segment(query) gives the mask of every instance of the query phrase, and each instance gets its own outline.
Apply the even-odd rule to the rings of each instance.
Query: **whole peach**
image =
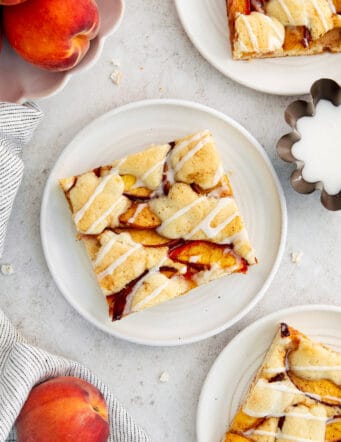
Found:
[[[3,27],[4,33],[12,47],[26,60],[42,68],[55,71],[61,71],[68,70],[77,65],[87,52],[91,40],[96,36],[99,26],[99,15],[97,6],[94,0],[30,0],[17,5],[3,8]]]
[[[100,392],[92,385],[83,380],[73,377],[58,377],[44,382],[33,388],[17,419],[16,426],[18,442],[106,442],[109,436],[108,413],[105,401]]]

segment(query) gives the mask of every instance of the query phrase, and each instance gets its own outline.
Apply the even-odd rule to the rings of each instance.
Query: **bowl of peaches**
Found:
[[[118,26],[122,17],[124,7],[123,0],[0,0],[1,31],[0,36],[0,101],[23,102],[27,100],[45,97],[53,94],[63,88],[73,74],[93,65],[99,57],[105,40]]]

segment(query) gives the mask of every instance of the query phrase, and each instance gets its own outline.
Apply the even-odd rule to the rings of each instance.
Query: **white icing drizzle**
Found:
[[[217,186],[219,182],[222,178],[224,174],[224,172],[222,164],[219,164],[219,165],[213,179],[212,187]]]
[[[269,417],[273,418],[288,417],[299,418],[307,420],[313,420],[322,422],[326,422],[328,421],[328,417],[317,416],[310,413],[300,414],[302,413],[288,412],[285,412],[281,413],[272,413],[266,417],[271,418]],[[250,411],[247,407],[243,407],[243,412],[252,417],[258,418],[263,417],[264,417],[264,414],[262,414],[254,413],[251,409]]]
[[[291,370],[296,371],[341,371],[341,366],[291,366]]]
[[[119,161],[116,167],[113,167],[110,172],[112,174],[119,174],[119,170],[122,165],[126,160],[126,157],[125,157],[120,160]]]
[[[291,366],[288,368],[292,371],[341,371],[341,366]],[[278,367],[280,368],[272,368],[264,369],[263,371],[264,373],[273,374],[279,374],[287,371],[287,369],[282,367]]]
[[[132,187],[132,189],[135,188],[142,187],[145,185],[145,181],[148,177],[150,175],[161,166],[163,166],[165,161],[163,158],[162,160],[155,164],[150,168],[139,178],[136,181]]]
[[[209,130],[204,130],[195,134],[179,143],[177,143],[173,149],[173,154],[175,153],[177,154],[187,147],[192,143],[198,141],[202,138],[207,136],[210,134]]]
[[[311,0],[312,3],[319,17],[324,28],[326,32],[330,29],[322,12],[316,0]]]
[[[291,25],[295,25],[295,22],[293,18],[287,5],[286,4],[285,0],[278,0],[279,3],[283,11],[287,17],[290,24]]]
[[[111,179],[112,175],[118,174],[119,169],[122,164],[126,159],[127,158],[122,158],[119,162],[117,166],[111,169],[108,175],[103,178],[102,179],[102,180],[97,186],[95,190],[89,198],[83,207],[74,214],[73,217],[75,224],[77,225],[81,220],[96,198],[104,189],[108,181]]]
[[[254,434],[256,435],[273,437],[276,439],[284,439],[293,441],[298,442],[322,442],[320,441],[315,441],[311,439],[307,439],[298,437],[292,435],[286,434],[279,432],[274,432],[262,430],[248,430],[250,431],[244,433],[246,436]]]
[[[144,181],[145,181],[148,176],[150,175],[161,166],[163,166],[165,161],[165,159],[163,159],[161,160],[149,169],[142,175],[141,180]]]
[[[199,197],[199,198],[193,201],[189,204],[173,214],[173,215],[164,221],[162,223],[157,229],[158,233],[161,233],[164,229],[165,227],[171,223],[176,219],[185,214],[197,205],[206,200],[206,197]]]
[[[281,33],[280,32],[272,18],[266,15],[264,15],[264,17],[268,22],[271,28],[272,28],[278,39],[278,41],[282,41],[283,37],[283,34]]]
[[[163,188],[164,184],[163,180],[163,176],[165,169],[165,164],[166,166],[165,179],[169,184],[171,187],[175,182],[175,175],[171,162],[171,150],[169,150],[167,154],[166,159],[162,162],[164,162],[164,167],[162,175],[162,179],[160,185],[152,192],[151,197],[152,198],[159,197],[164,195],[164,190]]]
[[[167,286],[170,282],[170,279],[166,278],[168,279],[160,286],[154,289],[151,293],[138,303],[134,306],[134,311],[137,311],[144,307],[146,304],[158,296]]]
[[[179,172],[186,162],[187,162],[199,151],[208,144],[211,140],[211,136],[209,135],[201,140],[197,145],[185,154],[182,158],[176,165],[174,169],[175,174]]]
[[[133,289],[126,299],[126,304],[124,310],[124,315],[128,314],[131,312],[131,308],[132,302],[136,294],[147,278],[152,274],[158,272],[167,259],[167,256],[166,256],[162,258],[160,262],[148,271],[145,276],[140,279],[135,285]]]
[[[224,244],[228,245],[229,244],[234,243],[240,240],[244,241],[245,232],[245,228],[243,227],[240,231],[228,237],[226,237],[221,241],[217,243],[222,245]],[[253,254],[253,251],[252,252]]]
[[[131,224],[135,222],[138,216],[142,211],[142,210],[148,206],[148,204],[147,203],[143,203],[138,205],[134,213],[131,218],[128,219],[128,223]]]
[[[214,219],[224,207],[226,207],[235,201],[231,198],[227,197],[219,199],[216,206],[192,231],[191,230],[188,234],[184,235],[184,239],[191,239],[197,232],[201,230],[205,234],[207,238],[213,238],[218,235],[218,233],[222,230],[235,219],[238,214],[237,210],[235,213],[234,213],[223,222],[216,227],[212,227],[211,224]]]
[[[249,52],[249,50],[245,44],[241,39],[238,39],[237,43],[239,46],[241,52]]]
[[[279,367],[277,368],[272,368],[262,369],[263,373],[268,374],[276,374],[285,373],[287,371],[285,367]]]
[[[332,12],[332,13],[336,14],[337,12],[337,11],[333,2],[333,0],[328,0],[329,5]]]
[[[251,26],[246,17],[242,14],[239,15],[240,18],[243,22],[247,30],[251,44],[254,50],[257,51],[259,50],[258,40],[257,37],[253,31]]]
[[[120,197],[110,206],[108,210],[107,210],[98,218],[94,221],[85,233],[88,234],[92,234],[96,233],[96,227],[110,215],[118,204],[123,200],[123,197]]]
[[[175,183],[175,174],[173,168],[171,164],[171,157],[169,154],[166,161],[167,167],[166,176],[166,180],[168,181],[171,186]]]
[[[127,258],[143,246],[140,246],[142,245],[137,243],[117,259],[108,267],[103,271],[97,275],[98,280],[102,279],[108,275],[112,274],[114,270],[127,260]]]
[[[324,399],[331,400],[337,402],[341,404],[341,398],[339,398],[332,396],[327,395],[323,396],[317,395],[318,394],[297,390],[299,389],[289,387],[280,383],[272,382],[274,383],[268,383],[264,381],[263,383],[262,381],[260,387],[263,388],[271,389],[297,395],[303,395],[308,396],[316,400],[321,401]]]
[[[304,414],[292,412],[287,412],[289,413],[285,413],[277,415],[273,415],[273,417],[283,417],[281,416],[297,418],[308,420],[318,421],[322,422],[326,422],[328,419],[328,417],[324,416],[318,416],[314,415],[311,413],[306,413]]]
[[[280,32],[272,18],[266,15],[264,15],[264,17],[268,22],[275,34],[275,36],[269,34],[268,42],[268,46],[270,50],[275,50],[281,47],[282,47],[284,39],[284,33]]]
[[[84,206],[73,215],[74,221],[76,225],[78,224],[92,204],[96,198],[104,189],[109,180],[113,177],[111,173],[110,174],[103,178],[87,201]]]
[[[101,249],[99,253],[97,254],[96,258],[93,262],[93,266],[96,267],[97,267],[102,260],[111,249],[114,244],[118,239],[116,235],[114,235]]]

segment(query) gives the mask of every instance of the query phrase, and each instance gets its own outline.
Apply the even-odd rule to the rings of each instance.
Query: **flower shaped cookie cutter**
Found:
[[[291,184],[295,191],[302,194],[309,194],[317,190],[321,190],[321,201],[325,208],[332,211],[336,211],[341,210],[341,192],[335,195],[328,194],[324,186],[323,182],[309,182],[305,180],[302,174],[305,164],[294,156],[293,151],[293,145],[302,138],[297,126],[298,120],[303,117],[315,117],[317,103],[321,100],[328,100],[336,106],[341,106],[341,87],[334,81],[330,79],[320,79],[314,83],[310,91],[311,101],[298,100],[291,103],[285,110],[285,120],[290,125],[293,130],[289,133],[283,136],[277,143],[277,150],[281,159],[287,162],[295,164],[296,168],[290,178]]]

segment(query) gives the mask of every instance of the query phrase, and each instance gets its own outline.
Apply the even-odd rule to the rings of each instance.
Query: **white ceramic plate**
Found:
[[[286,235],[286,211],[284,199],[280,185],[273,169],[261,146],[246,130],[224,115],[202,105],[175,100],[154,100],[134,103],[112,111],[99,118],[83,130],[63,152],[52,171],[46,184],[41,213],[41,234],[45,256],[54,280],[65,297],[81,315],[106,332],[134,342],[152,345],[177,345],[197,341],[215,334],[230,326],[242,317],[260,300],[277,270],[282,253]],[[151,143],[164,143],[207,127],[213,132],[226,170],[232,171],[232,184],[260,264],[250,268],[247,275],[237,274],[221,279],[180,298],[114,323],[109,320],[106,303],[98,287],[88,258],[80,242],[75,241],[76,234],[65,198],[58,186],[58,179],[83,172],[144,148]]]
[[[273,313],[256,321],[241,332],[225,347],[211,368],[202,389],[197,412],[197,430],[198,442],[219,442],[238,408],[273,339],[280,322],[286,322],[316,340],[326,344],[341,352],[341,307],[317,305],[309,305],[290,308]]]
[[[320,78],[331,78],[339,82],[341,81],[341,54],[326,54],[319,56],[276,58],[264,60],[242,61],[233,61],[231,55],[229,33],[227,22],[226,0],[175,0],[179,16],[184,28],[192,42],[203,56],[223,74],[244,85],[260,91],[273,94],[288,95],[303,94],[308,93],[313,82]]]

